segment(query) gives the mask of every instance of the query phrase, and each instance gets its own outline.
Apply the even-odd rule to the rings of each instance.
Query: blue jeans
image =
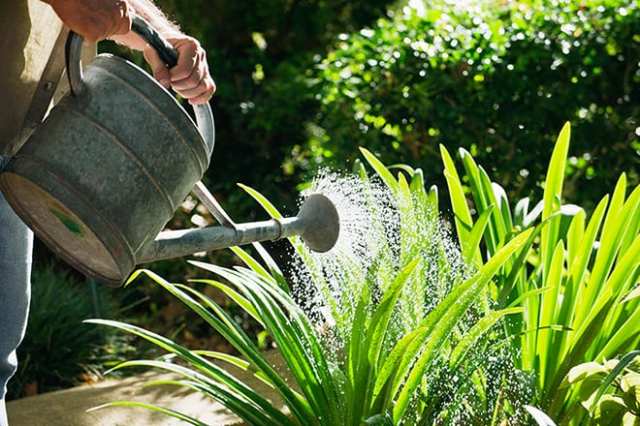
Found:
[[[30,296],[30,281],[33,241],[33,234],[17,216],[5,201],[4,197],[0,193],[0,426],[7,426],[7,422],[4,401],[7,383],[17,369],[16,349],[22,340],[26,327]],[[0,170],[2,165],[0,157]]]

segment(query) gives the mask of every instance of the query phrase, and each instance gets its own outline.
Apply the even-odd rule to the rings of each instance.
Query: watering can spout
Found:
[[[234,224],[225,214],[221,225],[198,229],[174,231],[164,231],[153,241],[142,248],[137,257],[138,263],[146,263],[159,260],[181,257],[195,253],[214,250],[263,241],[274,240],[299,235],[310,249],[317,252],[325,252],[333,248],[338,238],[340,227],[338,214],[334,205],[326,196],[319,194],[313,194],[306,199],[299,212],[295,217],[240,224]],[[216,218],[220,219],[221,211],[214,209]]]

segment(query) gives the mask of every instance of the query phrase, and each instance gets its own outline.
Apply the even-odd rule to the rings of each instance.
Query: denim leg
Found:
[[[24,336],[26,327],[30,295],[30,278],[32,257],[33,239],[32,233],[7,204],[4,198],[0,193],[0,426],[7,426],[3,424],[4,408],[3,402],[6,392],[6,385],[15,372],[17,367],[16,349]]]
[[[4,399],[0,399],[0,426],[8,426],[8,422],[6,410],[5,403]]]

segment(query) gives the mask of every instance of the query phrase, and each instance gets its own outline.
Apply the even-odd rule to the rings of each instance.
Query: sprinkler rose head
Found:
[[[297,216],[303,223],[304,229],[301,235],[303,240],[311,250],[322,253],[332,250],[338,239],[340,231],[340,219],[336,208],[333,202],[327,197],[321,194],[311,194],[304,202]]]

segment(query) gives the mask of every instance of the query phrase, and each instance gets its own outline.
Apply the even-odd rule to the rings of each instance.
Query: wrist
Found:
[[[181,37],[183,35],[180,30],[179,26],[166,17],[166,15],[150,0],[127,0],[133,13],[145,19],[162,37],[167,38]]]

